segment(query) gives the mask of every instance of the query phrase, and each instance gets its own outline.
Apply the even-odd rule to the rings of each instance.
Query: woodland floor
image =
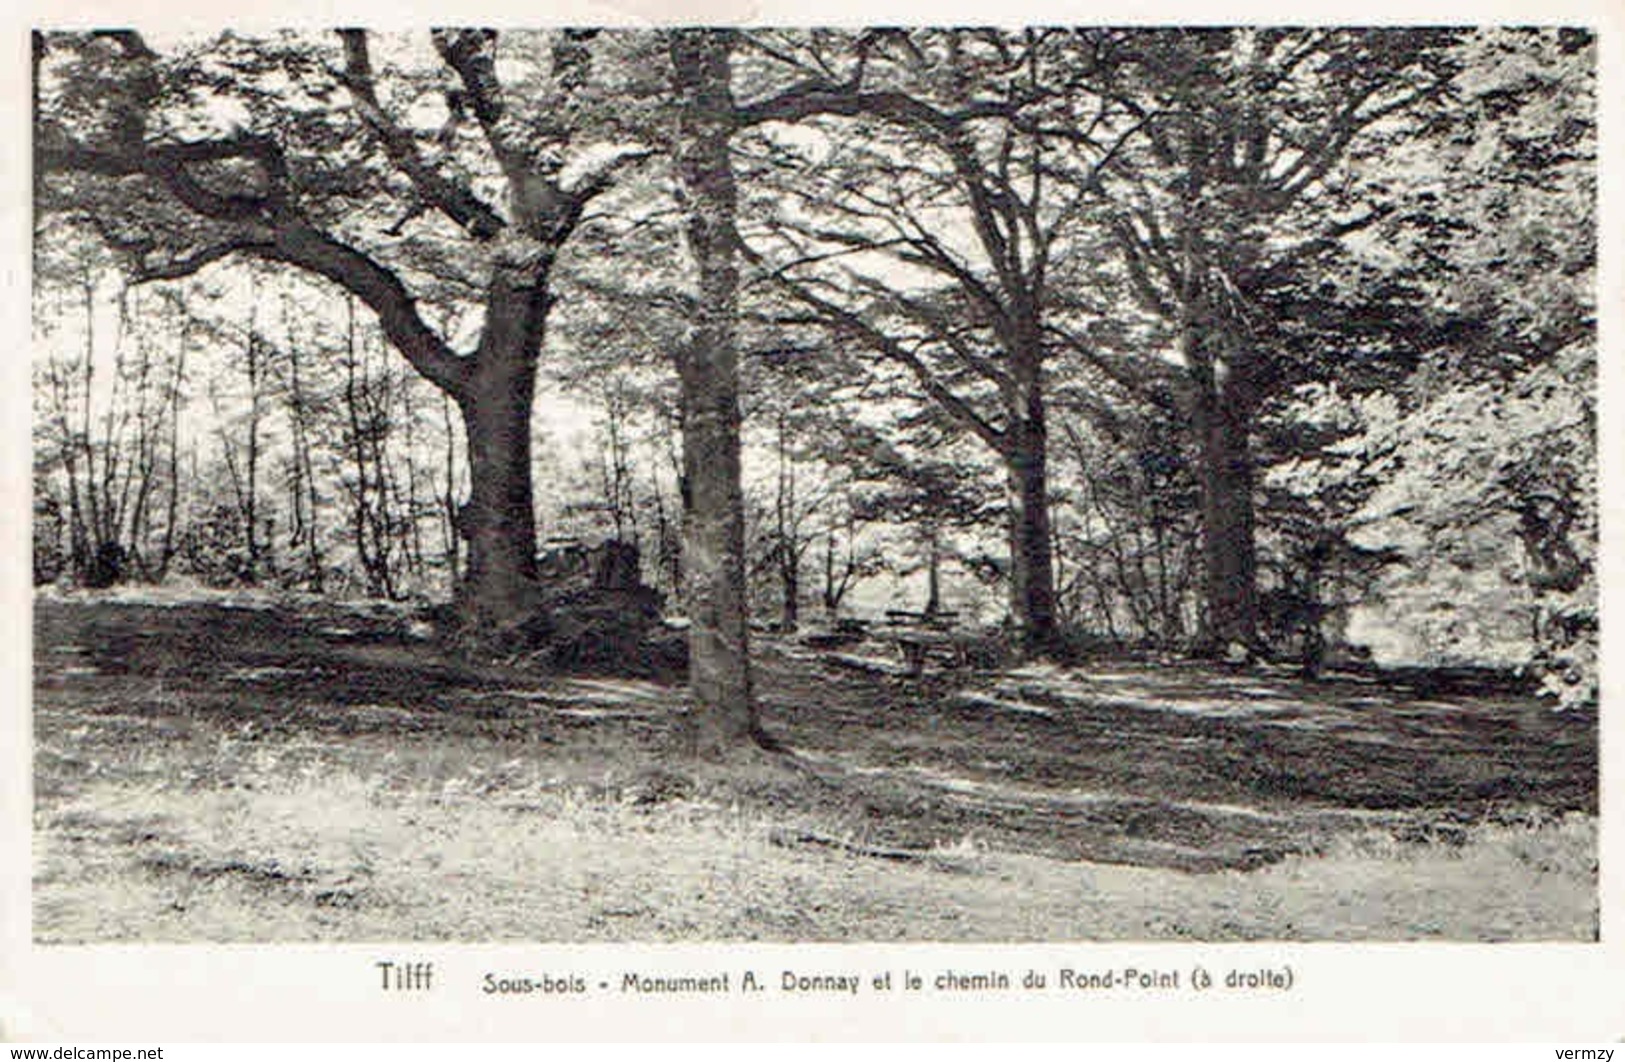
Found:
[[[837,655],[767,638],[758,680],[766,729],[794,751],[720,767],[689,766],[673,754],[685,691],[641,681],[560,677],[456,662],[388,609],[238,600],[147,602],[40,598],[35,604],[34,933],[38,941],[601,940],[1595,940],[1597,932],[1597,718],[1558,714],[1533,699],[1504,692],[1448,692],[1365,675],[1308,684],[1283,674],[1132,662],[902,675],[880,642]]]

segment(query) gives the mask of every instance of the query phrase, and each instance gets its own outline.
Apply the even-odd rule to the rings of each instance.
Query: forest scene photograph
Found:
[[[1596,941],[1598,937],[1597,37],[1580,27],[931,27],[202,30],[42,29],[32,32],[32,922],[35,942]]]

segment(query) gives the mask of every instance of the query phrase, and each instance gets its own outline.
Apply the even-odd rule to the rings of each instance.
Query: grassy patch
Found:
[[[1595,935],[1596,820],[1578,815],[1534,826],[1480,826],[1460,841],[1401,842],[1384,833],[1344,839],[1325,855],[1292,857],[1259,871],[1208,874],[1063,861],[993,850],[968,837],[900,863],[875,856],[845,822],[770,815],[700,794],[662,799],[635,779],[563,784],[518,768],[445,777],[436,789],[408,793],[385,777],[338,773],[198,793],[181,787],[94,785],[40,823],[36,915],[45,941],[136,940],[247,941],[410,939],[581,941],[735,940],[1486,939],[1588,939]],[[796,843],[805,835],[847,841],[844,845]]]
[[[1522,702],[1442,702],[1195,672],[996,673],[904,679],[823,667],[819,657],[764,656],[765,725],[798,751],[794,766],[768,756],[706,768],[674,758],[683,691],[654,685],[475,670],[351,617],[342,640],[322,639],[290,614],[50,605],[36,624],[34,931],[41,942],[432,940],[494,941],[867,940],[1591,940],[1597,933],[1594,739],[1583,725],[1563,730]]]

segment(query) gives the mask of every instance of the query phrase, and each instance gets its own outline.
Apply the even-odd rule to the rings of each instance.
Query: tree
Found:
[[[1111,60],[1093,33],[946,30],[862,35],[849,45],[844,82],[814,50],[801,105],[762,106],[758,112],[774,117],[806,116],[814,96],[823,112],[863,120],[825,129],[822,139],[778,138],[759,149],[758,177],[789,172],[772,186],[795,206],[763,215],[750,258],[802,308],[780,319],[791,324],[821,324],[908,374],[923,395],[997,456],[1005,477],[1010,608],[1028,651],[1043,652],[1055,641],[1056,615],[1049,490],[1049,390],[1056,360],[1064,355],[1102,368],[1106,361],[1086,336],[1085,322],[1103,311],[1088,220],[1100,171],[1136,133],[1136,122],[1094,83],[1106,79]]]
[[[1386,457],[1381,445],[1372,446],[1371,427],[1393,408],[1391,394],[1319,382],[1302,385],[1272,402],[1259,414],[1260,508],[1265,533],[1260,536],[1261,569],[1273,569],[1274,586],[1263,593],[1258,627],[1262,642],[1277,652],[1294,649],[1304,677],[1317,678],[1325,661],[1330,635],[1343,644],[1351,610],[1372,600],[1386,570],[1403,559],[1397,550],[1363,541],[1364,508],[1381,488]]]
[[[37,341],[47,350],[37,365],[36,491],[68,535],[64,566],[82,583],[104,586],[132,577],[149,578],[164,572],[170,559],[178,481],[176,474],[179,397],[185,364],[185,327],[179,345],[160,343],[166,326],[175,322],[171,306],[163,298],[151,298],[123,285],[104,262],[92,234],[66,225],[52,227],[51,246],[36,256]]]
[[[1367,259],[1421,258],[1428,268],[1417,279],[1416,333],[1423,339],[1416,369],[1387,403],[1371,407],[1361,442],[1384,476],[1359,513],[1359,540],[1400,551],[1408,568],[1390,584],[1396,599],[1451,594],[1459,613],[1516,611],[1524,619],[1515,639],[1546,693],[1564,707],[1596,703],[1598,678],[1596,554],[1598,525],[1596,406],[1596,41],[1584,30],[1495,30],[1466,34],[1451,51],[1455,105],[1408,154],[1394,157],[1370,179],[1402,205],[1362,250]],[[1464,642],[1460,631],[1428,631],[1440,644]]]
[[[308,380],[301,372],[300,338],[296,335],[291,292],[284,290],[281,305],[285,333],[286,371],[283,390],[290,424],[292,449],[287,468],[290,519],[289,548],[304,551],[304,584],[309,590],[321,593],[326,579],[320,532],[320,499],[313,455],[315,449],[312,402],[307,392]]]
[[[745,375],[755,400],[746,417],[758,426],[754,449],[763,459],[753,480],[747,467],[747,498],[750,504],[751,570],[764,585],[757,593],[778,611],[780,630],[795,631],[802,620],[802,605],[815,591],[827,618],[833,618],[854,583],[876,571],[879,558],[874,541],[861,541],[865,524],[854,471],[865,462],[861,452],[863,435],[845,422],[849,414],[833,396],[841,387],[836,379],[809,381],[770,365],[773,359],[747,349],[746,354],[757,353],[755,371]],[[808,362],[808,367],[828,364],[820,359]]]
[[[469,552],[456,597],[465,623],[476,632],[516,624],[535,601],[535,525],[529,435],[536,367],[550,304],[552,267],[590,202],[607,188],[628,153],[615,153],[567,180],[571,153],[589,139],[580,98],[591,71],[590,35],[565,30],[519,47],[532,68],[521,95],[505,86],[497,64],[498,33],[490,30],[436,30],[430,38],[441,69],[380,78],[367,32],[344,29],[333,43],[294,36],[253,42],[231,34],[160,57],[139,34],[126,31],[36,37],[36,55],[43,51],[35,161],[44,180],[41,207],[93,213],[138,280],[182,277],[230,256],[244,256],[294,267],[337,284],[376,314],[384,334],[415,370],[458,405],[468,443],[470,495],[457,520]],[[458,353],[425,319],[414,284],[425,270],[452,271],[483,304],[484,318],[474,349]]]
[[[1141,304],[1169,324],[1184,371],[1186,400],[1200,453],[1205,607],[1204,643],[1210,651],[1258,644],[1254,461],[1250,443],[1256,416],[1266,399],[1301,379],[1303,345],[1293,346],[1292,321],[1277,296],[1302,282],[1307,257],[1378,220],[1377,210],[1342,212],[1327,186],[1360,137],[1381,126],[1392,136],[1401,119],[1441,93],[1447,81],[1437,58],[1449,35],[1432,31],[1244,29],[1138,33],[1124,41],[1125,59],[1131,59],[1145,136],[1112,165],[1113,232]]]
[[[1086,636],[1103,637],[1112,642],[1139,642],[1169,651],[1188,648],[1200,556],[1194,461],[1190,439],[1172,403],[1137,404],[1131,396],[1118,395],[1109,403],[1059,417],[1063,447],[1058,465],[1063,485],[1057,493],[1057,510],[1071,515],[1063,530],[1058,519],[1057,556],[1068,560],[1069,575],[1060,580],[1060,600],[1073,625]]]
[[[851,483],[846,496],[851,519],[873,532],[884,524],[902,527],[903,534],[880,555],[871,555],[859,571],[888,570],[903,577],[925,572],[925,595],[919,611],[934,615],[945,607],[944,564],[955,560],[990,584],[1008,583],[1008,554],[990,563],[978,547],[971,556],[960,550],[960,539],[981,540],[986,530],[1007,522],[995,469],[978,444],[965,439],[945,412],[933,403],[911,405],[903,393],[886,402],[893,415],[877,425],[854,417],[841,426],[850,449],[846,456]]]
[[[739,381],[736,341],[738,284],[735,223],[737,196],[729,145],[737,111],[730,80],[731,30],[672,31],[667,38],[679,118],[675,163],[686,241],[698,275],[696,318],[691,340],[678,351],[683,441],[685,599],[690,627],[690,685],[704,710],[694,718],[692,741],[698,755],[715,757],[760,737],[749,664],[744,501],[741,475]]]

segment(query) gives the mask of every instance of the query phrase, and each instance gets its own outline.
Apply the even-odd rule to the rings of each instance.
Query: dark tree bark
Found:
[[[1040,443],[1011,456],[1008,463],[1010,505],[1011,567],[1010,593],[1012,614],[1018,618],[1025,649],[1030,653],[1040,653],[1054,646],[1056,630],[1054,573],[1050,529],[1045,451]]]
[[[445,441],[442,466],[443,480],[440,501],[443,548],[447,573],[454,587],[460,583],[461,537],[457,529],[458,519],[455,432],[451,409],[452,403],[449,395],[441,394],[441,403]]]
[[[1286,341],[1261,303],[1267,273],[1287,274],[1318,245],[1361,228],[1380,217],[1381,210],[1314,229],[1286,247],[1281,240],[1292,228],[1276,224],[1303,202],[1324,195],[1326,179],[1364,133],[1390,117],[1405,115],[1448,89],[1451,75],[1432,53],[1449,35],[1408,34],[1402,43],[1378,30],[1323,34],[1316,31],[1234,29],[1160,37],[1149,47],[1144,72],[1176,105],[1145,126],[1147,154],[1135,171],[1161,185],[1167,205],[1131,207],[1113,224],[1133,289],[1147,309],[1177,324],[1191,388],[1191,424],[1200,462],[1205,617],[1197,648],[1216,653],[1238,644],[1253,652],[1258,647],[1253,478],[1249,437],[1261,398],[1291,384],[1295,370],[1268,366],[1253,322],[1263,322],[1277,344]]]
[[[355,476],[351,521],[356,555],[367,581],[367,592],[374,597],[390,598],[388,544],[379,532],[381,523],[377,509],[387,503],[382,492],[370,440],[379,430],[372,415],[368,393],[372,386],[367,374],[353,300],[347,300],[344,403],[348,432],[347,440]]]
[[[1201,445],[1200,500],[1203,534],[1205,625],[1200,640],[1203,650],[1220,653],[1236,644],[1250,651],[1256,648],[1258,616],[1256,565],[1254,483],[1250,438],[1254,404],[1238,392],[1242,389],[1227,382],[1202,383],[1196,395],[1194,427]]]
[[[456,394],[468,445],[470,498],[459,514],[460,530],[469,547],[466,567],[458,587],[459,612],[473,628],[511,622],[528,614],[537,601],[536,531],[531,456],[531,428],[536,372],[536,355],[541,343],[548,295],[545,281],[525,283],[498,279],[487,302],[487,323],[467,385]]]
[[[1054,648],[1056,640],[1056,611],[1053,554],[1048,492],[1048,430],[1041,345],[1034,338],[1017,350],[1013,375],[1023,407],[1009,418],[1002,449],[1008,477],[1011,574],[1010,590],[1012,615],[1018,619],[1025,652],[1035,656]],[[1029,317],[1036,322],[1036,307]],[[1028,334],[1037,335],[1036,324]]]
[[[612,521],[616,541],[628,543],[641,552],[642,546],[628,435],[629,400],[621,383],[612,383],[606,386],[604,393],[605,412],[603,450],[600,460],[604,499]]]
[[[798,628],[801,591],[800,569],[804,544],[801,534],[801,514],[797,511],[795,462],[789,450],[786,419],[782,411],[779,416],[777,445],[778,471],[775,505],[775,552],[781,591],[781,628],[793,632]]]
[[[934,618],[941,610],[941,554],[940,529],[934,522],[929,525],[925,542],[927,553],[927,583],[926,600],[922,611],[925,616]]]
[[[731,30],[678,30],[668,38],[679,110],[676,167],[684,213],[686,241],[698,271],[700,299],[692,339],[678,354],[683,434],[685,596],[690,627],[690,683],[695,702],[690,739],[694,754],[716,758],[759,737],[749,661],[744,505],[741,475],[736,327],[738,274],[734,225],[737,197],[728,144],[735,125],[735,107],[730,85]]]

